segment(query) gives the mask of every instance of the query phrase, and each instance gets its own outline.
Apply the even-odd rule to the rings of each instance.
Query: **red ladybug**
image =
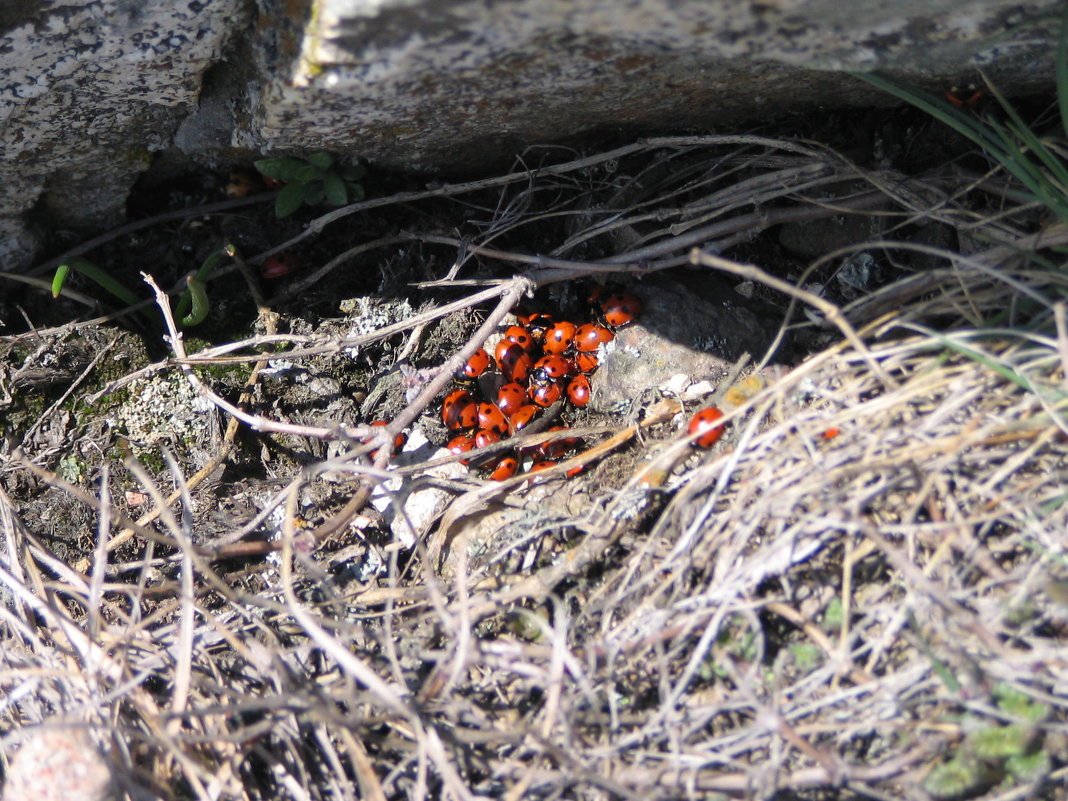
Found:
[[[514,476],[518,472],[519,466],[518,459],[514,456],[508,455],[501,458],[496,464],[489,476],[491,480],[497,481],[501,481]]]
[[[526,392],[522,385],[518,383],[513,382],[501,386],[497,394],[497,405],[506,416],[511,417],[526,402],[527,398]]]
[[[455,377],[457,381],[473,381],[487,371],[491,365],[491,361],[489,355],[484,348],[479,348],[468,360],[464,366],[456,373]]]
[[[474,436],[474,448],[482,448],[501,441],[501,434],[494,430],[480,429]]]
[[[568,398],[573,405],[580,408],[585,406],[589,403],[591,394],[591,386],[589,380],[586,375],[580,374],[572,378],[567,386],[567,392]]]
[[[511,325],[506,328],[503,335],[504,339],[519,345],[527,352],[531,352],[535,346],[535,342],[526,329],[519,325]]]
[[[537,454],[544,459],[557,459],[562,457],[568,451],[578,446],[580,440],[576,437],[569,437],[545,442],[538,446]],[[554,426],[548,431],[561,431],[568,430],[568,426]]]
[[[407,436],[403,431],[395,436],[393,450],[397,451],[401,450],[408,440]],[[371,426],[378,427],[386,427],[389,423],[385,420],[377,420],[370,423]],[[376,449],[369,454],[370,458],[373,459],[377,456],[378,450]],[[368,443],[372,440],[368,439],[363,442]]]
[[[536,461],[532,464],[529,470],[531,473],[550,468],[559,463],[559,461],[542,459],[543,460]]]
[[[574,324],[566,321],[558,321],[545,332],[542,344],[543,350],[546,354],[562,354],[571,348],[577,328]]]
[[[584,374],[589,374],[595,371],[599,365],[599,358],[593,353],[576,353],[574,361],[579,371]]]
[[[562,396],[562,392],[558,383],[554,382],[548,384],[538,385],[532,385],[527,392],[531,400],[538,406],[545,408],[550,406],[557,402]]]
[[[723,413],[716,407],[710,407],[698,411],[690,421],[688,429],[690,435],[701,434],[692,442],[696,447],[708,448],[717,442],[722,435],[724,429],[723,424],[717,422],[723,417]]]
[[[586,323],[577,330],[574,340],[575,347],[580,353],[595,352],[601,345],[612,341],[615,336],[613,332],[607,328],[593,323]]]
[[[952,86],[944,95],[946,100],[956,108],[973,108],[978,105],[984,96],[983,90],[977,87],[975,83],[970,83],[963,87],[959,86]]]
[[[229,174],[228,182],[225,188],[226,197],[231,198],[239,198],[248,196],[248,195],[264,191],[264,186],[258,177],[242,170],[235,170]]]
[[[526,381],[532,366],[531,355],[518,344],[507,340],[501,340],[495,350],[495,358],[499,368],[507,381],[522,383]]]
[[[261,266],[261,276],[265,279],[274,279],[279,278],[299,270],[301,265],[299,259],[291,253],[282,252],[273,255],[264,260]]]
[[[534,368],[530,377],[533,382],[540,385],[547,384],[576,373],[577,369],[572,361],[561,356],[551,354],[543,357],[534,363]]]
[[[517,431],[522,429],[533,420],[540,408],[536,405],[532,404],[526,404],[521,407],[509,417],[509,421],[513,429]]]
[[[536,313],[520,319],[525,328],[534,340],[540,342],[544,337],[546,333],[554,324],[554,320],[552,316],[544,313]]]
[[[617,293],[608,296],[601,301],[600,305],[603,318],[606,324],[613,328],[619,328],[633,323],[640,314],[643,308],[643,302],[635,296],[627,293]]]
[[[458,455],[471,450],[475,447],[474,437],[468,434],[460,434],[449,441],[445,448],[453,454]],[[470,462],[466,459],[459,459],[460,463],[466,465]]]
[[[508,418],[497,405],[492,403],[485,402],[478,404],[477,416],[479,429],[495,431],[501,435],[509,433]]]
[[[451,430],[473,427],[477,422],[477,406],[471,393],[463,389],[456,389],[449,393],[444,400],[442,406],[442,419],[445,426]]]

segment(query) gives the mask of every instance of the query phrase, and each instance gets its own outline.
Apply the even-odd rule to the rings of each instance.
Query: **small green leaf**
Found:
[[[354,203],[363,200],[365,196],[365,191],[361,184],[347,181],[346,183],[348,198],[348,202]]]
[[[923,783],[924,788],[932,797],[940,799],[960,796],[979,785],[983,778],[981,766],[973,759],[959,755],[953,759],[945,763],[935,766],[928,774]]]
[[[1051,768],[1051,761],[1049,755],[1044,751],[1038,751],[1032,754],[1011,756],[1006,762],[1006,767],[1011,774],[1021,782],[1029,782],[1035,780],[1049,772]]]
[[[329,153],[323,152],[320,152],[309,155],[306,160],[312,165],[324,171],[330,168],[334,162],[334,158]]]
[[[256,160],[253,164],[259,172],[268,177],[288,182],[295,180],[298,172],[307,166],[305,162],[299,159],[287,157]]]
[[[789,646],[789,650],[799,671],[803,673],[809,673],[821,664],[823,660],[823,652],[821,648],[814,644],[810,643],[794,643]]]
[[[994,726],[972,733],[968,738],[968,742],[975,755],[981,759],[989,760],[1002,759],[1026,753],[1033,738],[1035,730],[1030,727],[1018,724],[1012,724],[1001,726]]]
[[[308,205],[312,206],[317,205],[323,202],[325,195],[324,189],[322,181],[317,181],[305,186],[304,202]]]
[[[298,171],[294,180],[303,183],[310,183],[321,179],[325,173],[324,169],[308,164],[306,164]]]
[[[824,631],[835,632],[841,630],[844,613],[844,608],[841,600],[837,595],[830,599],[825,610],[820,624]]]
[[[72,484],[79,484],[84,481],[86,473],[86,463],[76,457],[70,456],[60,460],[60,474],[64,480]]]
[[[308,188],[308,184],[298,183],[289,183],[280,190],[276,199],[275,210],[276,217],[280,219],[290,215],[300,208],[305,201]]]
[[[333,206],[342,206],[346,204],[348,200],[348,191],[345,182],[335,172],[328,172],[323,177],[322,182],[326,201]]]
[[[1036,723],[1046,719],[1049,713],[1049,709],[1047,705],[1035,701],[1024,693],[1003,682],[995,686],[993,693],[998,701],[998,706],[1009,715],[1028,721]]]

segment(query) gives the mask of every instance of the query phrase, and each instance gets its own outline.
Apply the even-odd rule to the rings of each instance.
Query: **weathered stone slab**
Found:
[[[177,3],[146,3],[117,0],[82,0],[62,3],[12,3],[0,15],[0,215],[0,260],[17,263],[33,247],[34,239],[22,224],[23,214],[38,204],[57,227],[99,228],[122,220],[128,187],[150,163],[155,152],[169,146],[178,123],[195,107],[204,72],[221,59],[227,38],[249,25],[241,0],[188,0]]]
[[[76,0],[62,4],[24,3],[0,12],[0,254],[8,266],[26,262],[35,245],[24,216],[35,207],[58,228],[97,229],[121,220],[127,189],[158,152],[214,165],[267,152],[325,150],[392,168],[460,173],[495,169],[527,146],[591,134],[632,134],[747,125],[789,112],[888,101],[842,71],[879,68],[937,89],[983,67],[1009,94],[1051,84],[1058,0],[904,0],[888,4],[844,3],[839,0],[767,0],[763,2],[672,2],[668,0],[314,0],[247,4],[234,0],[187,0],[165,4],[102,0]]]

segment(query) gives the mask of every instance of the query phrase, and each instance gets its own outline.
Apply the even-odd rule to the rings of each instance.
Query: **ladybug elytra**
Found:
[[[561,356],[551,354],[543,357],[534,363],[531,379],[534,383],[541,385],[575,374],[577,370],[573,362]]]
[[[558,321],[545,332],[542,344],[543,351],[547,354],[562,354],[571,348],[577,328],[574,324],[566,321]]]
[[[471,450],[475,447],[475,442],[474,437],[468,434],[460,434],[455,437],[446,445],[446,449],[456,456]],[[466,465],[470,462],[466,459],[459,459],[460,463]]]
[[[723,413],[717,407],[709,407],[696,412],[688,426],[689,435],[700,435],[692,442],[696,446],[702,448],[708,448],[715,444],[723,434],[724,428],[723,424],[718,422],[723,417]]]
[[[508,455],[501,458],[496,464],[489,476],[491,480],[497,481],[501,481],[514,476],[518,472],[519,464],[515,456]]]
[[[535,346],[535,342],[526,329],[519,325],[511,325],[506,328],[503,335],[504,339],[519,345],[528,352],[532,351]]]
[[[605,323],[612,328],[619,328],[633,323],[640,314],[643,308],[642,301],[635,296],[627,293],[616,293],[608,296],[601,301],[601,311]]]
[[[567,389],[568,398],[573,405],[580,408],[589,404],[591,393],[591,386],[588,377],[582,374],[573,377],[568,384]]]
[[[509,430],[508,421],[507,417],[497,405],[492,403],[485,402],[478,404],[477,414],[478,425],[480,429],[495,431],[500,434],[507,434]]]
[[[501,372],[507,381],[520,383],[525,382],[531,369],[532,361],[529,353],[517,343],[502,339],[495,349],[495,359]]]
[[[595,371],[599,365],[599,358],[593,353],[575,353],[575,363],[580,372],[584,374],[589,374]]]
[[[521,430],[532,421],[540,409],[537,405],[531,404],[525,404],[509,417],[509,421],[512,427],[517,431]]]
[[[537,385],[539,384],[532,385],[528,391],[529,398],[539,407],[546,408],[559,401],[562,396],[562,392],[558,383],[554,382]]]
[[[483,448],[501,441],[501,434],[495,430],[481,429],[475,434],[473,442],[475,448]]]
[[[471,393],[463,389],[458,389],[449,393],[443,401],[442,410],[442,420],[447,429],[454,430],[473,427],[477,421],[477,406]]]
[[[574,342],[576,350],[582,353],[595,352],[601,345],[612,341],[615,336],[613,332],[604,326],[592,323],[587,323],[580,327],[575,334]]]
[[[521,384],[515,382],[511,382],[501,386],[498,390],[497,395],[497,405],[506,416],[511,417],[527,400],[526,392]]]
[[[407,436],[403,431],[395,436],[393,446],[393,451],[400,451],[407,442]],[[374,427],[384,427],[389,425],[388,421],[384,420],[375,420],[369,424]],[[373,459],[377,456],[378,450],[376,449],[369,454],[370,458]],[[368,443],[372,440],[368,439],[363,442]]]

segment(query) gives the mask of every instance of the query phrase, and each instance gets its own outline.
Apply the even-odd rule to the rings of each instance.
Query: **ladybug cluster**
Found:
[[[442,405],[442,420],[447,429],[457,432],[446,446],[455,455],[496,443],[524,429],[543,410],[563,401],[581,409],[589,403],[591,391],[590,376],[598,369],[598,349],[615,338],[615,330],[632,323],[642,311],[642,301],[631,294],[597,289],[588,298],[599,320],[579,325],[541,313],[518,316],[518,322],[504,328],[502,337],[491,350],[479,348],[454,378],[460,386],[447,393]],[[579,442],[576,438],[565,438],[495,457],[482,465],[493,480],[504,480],[519,473],[521,457],[531,456],[531,472],[551,466]],[[557,426],[549,430],[563,430],[567,426]]]

